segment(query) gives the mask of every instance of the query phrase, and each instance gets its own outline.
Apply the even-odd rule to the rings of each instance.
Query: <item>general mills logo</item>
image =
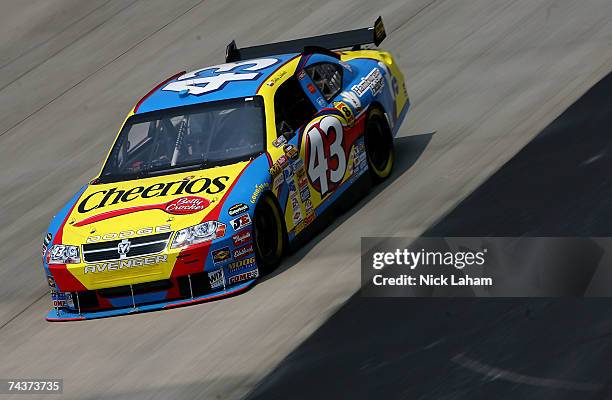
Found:
[[[125,239],[118,243],[118,245],[117,249],[120,256],[125,256],[129,252],[131,244],[129,240]]]

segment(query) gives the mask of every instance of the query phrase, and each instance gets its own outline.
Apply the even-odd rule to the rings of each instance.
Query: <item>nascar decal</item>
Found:
[[[229,82],[244,81],[249,81],[258,79],[261,75],[259,71],[274,65],[280,61],[275,58],[262,58],[262,59],[239,61],[205,68],[187,73],[179,77],[176,82],[172,82],[161,89],[164,91],[171,91],[198,96],[223,89]]]

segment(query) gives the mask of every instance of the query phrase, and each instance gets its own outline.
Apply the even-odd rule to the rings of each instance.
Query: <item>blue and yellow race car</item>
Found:
[[[85,185],[53,219],[43,241],[42,260],[54,304],[46,319],[53,321],[96,318],[180,306],[234,294],[249,288],[261,274],[276,268],[285,252],[313,234],[321,221],[328,221],[343,198],[360,194],[390,175],[394,162],[393,139],[410,105],[403,77],[390,53],[361,47],[380,44],[386,35],[380,16],[373,27],[241,49],[233,41],[227,46],[226,63],[175,75],[157,86],[136,104],[125,120],[98,176]]]

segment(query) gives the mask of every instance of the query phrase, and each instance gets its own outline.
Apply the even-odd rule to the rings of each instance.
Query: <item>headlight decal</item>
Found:
[[[47,256],[47,260],[48,264],[73,264],[80,263],[80,254],[79,247],[77,246],[58,244],[54,244],[51,248]]]

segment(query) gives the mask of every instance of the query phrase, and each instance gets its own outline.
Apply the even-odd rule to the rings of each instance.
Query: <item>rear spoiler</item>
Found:
[[[372,27],[316,36],[305,38],[249,47],[238,48],[234,39],[226,46],[226,63],[262,57],[266,56],[290,53],[303,53],[307,47],[310,50],[318,48],[328,50],[337,50],[351,48],[354,50],[360,50],[362,45],[373,44],[377,46],[385,39],[386,34],[381,15],[379,16]]]

